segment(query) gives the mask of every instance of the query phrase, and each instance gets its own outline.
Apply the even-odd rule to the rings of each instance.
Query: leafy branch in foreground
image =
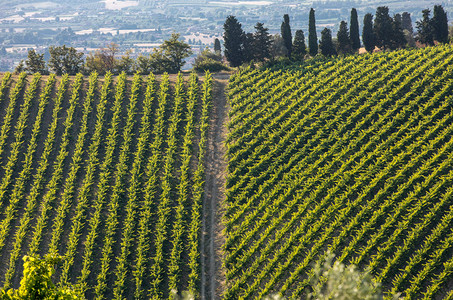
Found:
[[[38,257],[24,256],[24,266],[23,277],[20,283],[20,287],[17,289],[0,289],[0,299],[63,299],[84,299],[77,294],[71,286],[57,288],[51,280],[52,276],[55,272],[54,265],[62,261],[61,257],[53,255],[48,255],[42,259]]]
[[[334,255],[329,253],[326,258],[325,262],[322,264],[319,262],[314,269],[314,277],[312,283],[313,292],[308,295],[308,299],[365,299],[369,300],[376,299],[382,299],[381,289],[380,284],[374,281],[372,275],[368,272],[361,273],[357,266],[353,265],[346,266],[342,263],[338,261],[332,263],[334,259]]]

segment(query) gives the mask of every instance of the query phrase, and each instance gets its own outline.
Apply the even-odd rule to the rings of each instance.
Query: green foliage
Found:
[[[48,64],[50,70],[58,75],[66,74],[70,75],[74,75],[81,71],[84,63],[83,53],[78,51],[72,47],[66,47],[66,45],[61,46],[50,46],[49,48],[50,58]]]
[[[428,9],[426,9],[422,11],[423,16],[422,20],[420,20],[416,22],[417,34],[417,40],[421,43],[430,46],[434,45],[434,29],[432,20],[430,16],[431,11]]]
[[[96,72],[101,75],[105,75],[106,73],[110,72],[114,74],[118,74],[116,68],[117,62],[115,56],[118,51],[118,45],[112,43],[106,47],[89,54],[86,59],[85,66],[85,70],[87,73]]]
[[[195,71],[202,72],[207,71],[214,72],[218,72],[224,70],[228,70],[229,68],[222,63],[222,57],[216,53],[218,53],[219,52],[214,53],[209,50],[209,48],[207,48],[201,52],[195,59],[195,62],[193,68]]]
[[[45,64],[44,57],[44,53],[40,54],[36,53],[37,52],[33,49],[32,49],[28,51],[28,55],[26,60],[25,61],[25,66],[24,70],[28,73],[31,74],[36,73],[40,73],[44,75],[48,73],[48,71]]]
[[[351,263],[368,270],[382,285],[382,291],[387,295],[401,293],[403,297],[414,299],[436,299],[452,293],[450,283],[453,269],[451,223],[453,219],[453,174],[451,170],[453,143],[453,114],[451,110],[453,83],[453,51],[451,45],[361,55],[310,60],[284,68],[258,69],[246,68],[231,77],[228,96],[231,107],[226,141],[228,165],[226,196],[224,263],[227,284],[224,299],[260,299],[273,293],[292,299],[301,299],[315,276],[314,263],[325,260],[328,250],[338,255],[337,261],[346,264]],[[342,272],[352,279],[355,273],[345,266]]]
[[[376,39],[376,46],[381,47],[379,48],[387,49],[391,48],[392,44],[393,30],[393,21],[389,14],[389,8],[386,6],[382,6],[377,8],[375,17],[374,22],[374,31]]]
[[[33,256],[43,251],[64,253],[64,262],[52,278],[62,286],[77,282],[77,291],[89,298],[147,298],[150,294],[151,282],[156,288],[155,293],[169,299],[171,289],[190,290],[194,295],[199,293],[201,208],[204,191],[204,170],[213,82],[209,72],[202,87],[195,72],[187,83],[182,72],[178,77],[177,83],[173,85],[168,75],[156,78],[152,73],[146,81],[139,73],[130,78],[124,72],[116,79],[108,72],[104,78],[99,78],[97,73],[91,73],[85,84],[82,74],[72,77],[66,74],[59,78],[52,73],[43,84],[41,74],[37,73],[31,77],[24,72],[17,77],[5,72],[0,85],[0,101],[4,101],[0,134],[0,156],[4,162],[3,175],[0,181],[0,205],[3,215],[0,225],[0,250],[6,254],[1,274],[6,292],[18,281],[20,257],[26,254]],[[161,218],[155,213],[160,207]],[[152,267],[155,260],[160,266]],[[161,199],[165,206],[157,205]],[[156,256],[154,250],[163,254]]]
[[[348,29],[347,24],[345,21],[341,21],[340,24],[339,29],[337,33],[337,37],[338,47],[337,49],[338,53],[342,54],[346,54],[351,52],[352,50],[352,46],[351,41],[349,37],[349,33]]]
[[[179,296],[176,290],[172,290],[170,294],[170,299],[173,300],[195,300],[196,298],[193,293],[192,293],[188,291],[183,291]]]
[[[133,75],[136,71],[136,61],[132,58],[130,57],[131,51],[127,51],[125,55],[121,56],[121,58],[116,60],[116,72],[120,73],[124,72],[129,75]]]
[[[254,59],[261,62],[268,60],[270,57],[270,53],[271,41],[268,28],[265,28],[263,23],[258,22],[255,26],[255,32],[253,36],[253,49]],[[290,46],[286,45],[287,48]],[[291,44],[291,39],[289,43]],[[290,53],[290,51],[287,52]],[[285,43],[286,44],[286,40]]]
[[[307,51],[306,48],[304,32],[302,30],[298,30],[295,32],[295,36],[293,44],[293,58],[296,60],[303,60],[304,56],[305,56]]]
[[[287,54],[289,58],[291,58],[292,50],[292,34],[290,24],[290,19],[288,14],[285,14],[284,16],[284,20],[281,25],[281,35],[284,41],[284,44],[287,50]]]
[[[219,55],[221,55],[221,46],[220,41],[217,37],[214,42],[214,52]]]
[[[362,35],[362,40],[365,48],[367,52],[371,53],[374,51],[376,44],[376,38],[373,29],[373,15],[369,13],[367,13],[364,17],[364,25]]]
[[[271,42],[270,51],[271,59],[274,60],[282,58],[287,56],[287,48],[285,47],[283,38],[279,35],[277,34],[271,36]]]
[[[333,43],[332,40],[331,30],[325,27],[321,33],[321,40],[319,46],[322,55],[327,56],[332,56],[337,54]]]
[[[402,18],[400,14],[396,14],[393,19],[392,28],[393,26],[392,40],[391,45],[391,49],[396,49],[405,47],[407,43],[405,35],[403,30],[402,23]]]
[[[360,47],[360,42],[359,27],[357,11],[354,7],[351,11],[350,24],[350,37],[352,49],[353,51],[357,51]]]
[[[14,72],[15,74],[19,74],[25,71],[25,64],[24,60],[21,60],[16,67]]]
[[[103,75],[108,72],[117,75],[123,72],[128,75],[132,75],[138,72],[143,75],[147,75],[151,73],[160,74],[167,72],[172,73],[177,73],[185,63],[184,59],[190,56],[192,53],[188,44],[179,40],[180,34],[172,34],[171,38],[157,48],[148,56],[141,55],[136,59],[132,59],[130,50],[117,59],[116,55],[118,51],[118,46],[113,43],[102,49],[88,55],[85,64],[85,72],[90,73],[95,71],[99,74]]]
[[[182,67],[185,63],[184,59],[190,56],[192,53],[191,49],[189,45],[183,41],[179,41],[180,34],[173,33],[170,39],[164,41],[160,47],[162,51],[165,58],[164,61],[168,61],[169,65],[169,69],[167,71],[172,73],[176,73],[180,71]]]
[[[447,14],[443,8],[442,5],[436,5],[434,6],[432,22],[433,22],[434,35],[434,39],[440,43],[447,43],[448,41],[448,19]]]
[[[61,257],[53,255],[48,255],[42,259],[38,257],[23,256],[24,264],[23,278],[21,279],[20,286],[17,290],[13,289],[6,290],[2,289],[0,292],[0,299],[9,300],[16,300],[28,299],[45,300],[56,299],[60,300],[79,299],[83,299],[71,286],[57,287],[52,283],[52,277],[55,272],[54,266],[62,261]]]
[[[314,57],[318,54],[318,43],[316,30],[315,17],[315,12],[313,8],[311,8],[309,15],[309,35],[308,40],[309,54]]]
[[[242,62],[243,64],[250,63],[254,60],[255,54],[255,41],[254,34],[252,33],[247,33],[243,35],[242,48]]]
[[[407,12],[403,12],[402,15],[402,26],[403,30],[406,30],[412,34],[413,32],[413,27],[412,23],[411,14]]]
[[[337,261],[334,262],[334,254],[328,253],[324,263],[318,262],[314,270],[314,275],[311,284],[313,291],[307,298],[309,299],[326,300],[330,299],[341,300],[379,300],[383,299],[380,284],[375,282],[369,271],[363,273],[358,270],[357,266],[353,265],[346,266],[342,263]]]
[[[235,17],[230,15],[227,18],[224,24],[224,45],[225,49],[224,52],[225,56],[232,67],[236,67],[241,65],[244,61],[243,46],[244,37],[245,35],[242,29],[242,26]]]

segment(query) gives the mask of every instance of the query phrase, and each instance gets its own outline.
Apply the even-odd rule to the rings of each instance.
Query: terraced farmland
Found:
[[[213,81],[209,72],[201,83],[193,73],[187,80],[180,73],[173,84],[168,75],[128,78],[123,74],[115,78],[110,75],[101,78],[94,74],[85,79],[82,75],[56,77],[52,75],[45,78],[38,74],[31,76],[4,73],[0,88],[0,245],[1,259],[0,280],[5,287],[18,287],[23,255],[44,255],[48,253],[58,253],[66,258],[58,269],[56,283],[76,283],[89,299],[168,298],[171,290],[199,292],[199,247],[206,146]]]
[[[445,46],[321,60],[313,60],[299,67],[266,70],[246,69],[232,76],[229,85],[230,116],[228,137],[226,142],[228,166],[225,226],[226,237],[224,266],[226,271],[227,284],[224,294],[225,299],[259,299],[266,294],[279,293],[288,298],[302,297],[313,275],[313,264],[323,259],[329,250],[344,264],[355,263],[362,269],[369,268],[376,279],[381,282],[387,294],[399,292],[408,299],[440,299],[453,297],[453,188],[453,47]]]

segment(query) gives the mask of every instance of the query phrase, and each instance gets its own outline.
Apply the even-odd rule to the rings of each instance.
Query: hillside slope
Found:
[[[3,77],[0,88],[0,266],[0,282],[7,287],[18,287],[23,255],[44,255],[48,253],[58,253],[66,258],[58,269],[56,281],[63,284],[76,282],[89,299],[168,298],[172,290],[199,292],[201,209],[203,199],[205,158],[212,91],[212,78],[209,73],[201,83],[195,75],[185,80],[181,74],[173,84],[166,74],[156,79],[153,75],[146,77],[137,75],[130,79],[125,76],[99,78],[93,73],[88,79],[80,75],[42,78],[39,74],[27,77],[24,73],[12,78],[7,72]]]
[[[228,162],[225,261],[227,288],[224,294],[226,299],[257,298],[269,293],[278,292],[287,297],[301,297],[309,285],[314,263],[324,258],[328,250],[335,253],[337,259],[347,264],[355,263],[362,269],[369,268],[386,292],[398,292],[410,299],[435,299],[453,296],[453,231],[453,154],[453,47],[447,46],[332,59],[327,61],[312,61],[304,65],[283,70],[245,70],[230,78],[229,99],[231,105],[227,151]]]

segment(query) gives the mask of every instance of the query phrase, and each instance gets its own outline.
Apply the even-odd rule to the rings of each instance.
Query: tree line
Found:
[[[46,62],[44,58],[44,53],[37,53],[34,49],[28,50],[28,55],[26,60],[20,62],[16,69],[16,73],[22,72],[47,74],[52,73],[59,75],[65,74],[74,75],[80,72],[88,74],[94,71],[101,75],[111,72],[113,74],[118,74],[124,72],[131,74],[138,72],[145,75],[152,73],[159,74],[166,72],[171,73],[177,73],[185,63],[185,58],[189,57],[192,53],[190,46],[183,41],[179,40],[180,34],[172,34],[171,38],[165,41],[148,56],[141,55],[136,59],[132,58],[129,50],[125,55],[118,57],[119,50],[117,45],[112,43],[106,47],[91,53],[86,56],[83,52],[77,51],[74,47],[60,46],[53,46],[49,47],[50,59]]]
[[[340,22],[336,38],[332,38],[332,31],[326,27],[321,32],[321,37],[319,41],[317,36],[315,15],[315,11],[312,7],[309,14],[308,45],[307,47],[303,30],[296,30],[293,38],[290,23],[290,17],[286,13],[283,17],[280,34],[273,35],[269,34],[269,29],[259,22],[255,26],[255,33],[244,33],[242,25],[235,16],[228,16],[224,24],[224,40],[225,56],[231,66],[236,67],[252,61],[262,62],[272,60],[279,57],[285,57],[291,60],[303,60],[307,55],[313,57],[319,54],[326,56],[343,55],[356,53],[363,46],[367,52],[373,52],[377,48],[384,51],[416,46],[416,41],[421,46],[431,46],[437,43],[448,43],[448,20],[446,12],[441,5],[435,5],[433,18],[429,9],[423,10],[423,19],[416,22],[417,33],[414,32],[410,13],[406,12],[391,17],[387,6],[378,7],[374,16],[369,13],[364,16],[363,22],[362,39],[360,39],[360,34],[357,10],[354,7],[351,11],[349,26],[345,20]]]

